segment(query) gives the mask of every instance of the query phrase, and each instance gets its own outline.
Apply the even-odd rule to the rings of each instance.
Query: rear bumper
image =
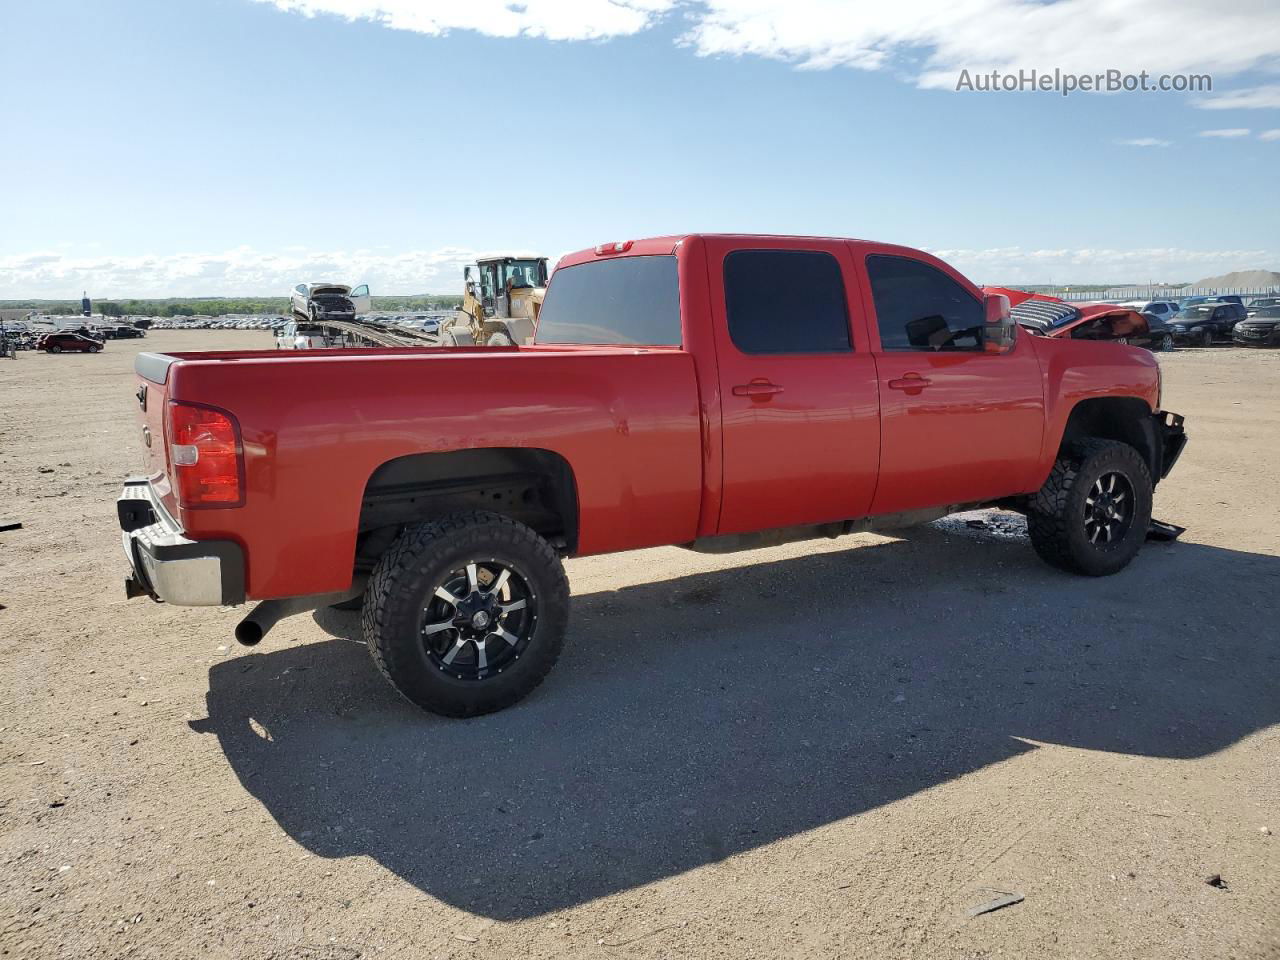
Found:
[[[1184,420],[1182,416],[1161,410],[1153,415],[1157,443],[1161,458],[1159,473],[1159,479],[1164,479],[1171,471],[1185,448],[1187,437],[1183,426]]]
[[[117,510],[122,532],[122,545],[132,573],[126,580],[126,596],[136,596],[145,593],[155,600],[186,606],[236,605],[245,602],[244,554],[238,543],[225,540],[190,540],[154,494],[149,479],[129,477],[117,501]]]

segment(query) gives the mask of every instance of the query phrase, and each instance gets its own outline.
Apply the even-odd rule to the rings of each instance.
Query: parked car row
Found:
[[[204,317],[193,319],[179,318],[157,321],[152,329],[266,329],[277,330],[283,327],[288,321],[287,317],[273,316],[269,317],[256,317],[216,318]]]

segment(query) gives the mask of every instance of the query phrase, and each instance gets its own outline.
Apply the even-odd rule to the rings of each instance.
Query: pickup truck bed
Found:
[[[551,280],[533,344],[507,347],[141,354],[136,364],[145,471],[127,483],[119,509],[133,592],[193,605],[263,600],[241,638],[258,640],[278,615],[341,598],[361,603],[373,659],[405,696],[440,713],[469,714],[506,706],[533,688],[559,653],[568,600],[558,557],[678,544],[716,551],[932,519],[957,509],[995,503],[1027,512],[1036,549],[1052,564],[1087,574],[1113,573],[1133,559],[1149,521],[1152,490],[1186,442],[1179,419],[1159,411],[1159,367],[1150,353],[1114,344],[1018,336],[1004,297],[986,296],[936,258],[905,248],[828,238],[688,236],[603,246],[565,257]]]

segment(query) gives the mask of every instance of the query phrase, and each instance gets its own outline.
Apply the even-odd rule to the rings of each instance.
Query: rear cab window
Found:
[[[799,354],[852,352],[846,293],[839,261],[826,251],[747,249],[732,251],[723,258],[725,304],[729,335],[735,345],[743,354]]]
[[[535,344],[579,344],[657,346],[678,346],[682,344],[677,261],[675,255],[636,255],[587,262],[555,270],[540,311],[534,339]]]

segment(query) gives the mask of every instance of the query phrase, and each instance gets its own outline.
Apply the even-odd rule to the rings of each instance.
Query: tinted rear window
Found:
[[[556,270],[539,315],[535,342],[542,344],[615,344],[679,346],[681,342],[677,264],[674,255],[635,256],[589,262]]]

